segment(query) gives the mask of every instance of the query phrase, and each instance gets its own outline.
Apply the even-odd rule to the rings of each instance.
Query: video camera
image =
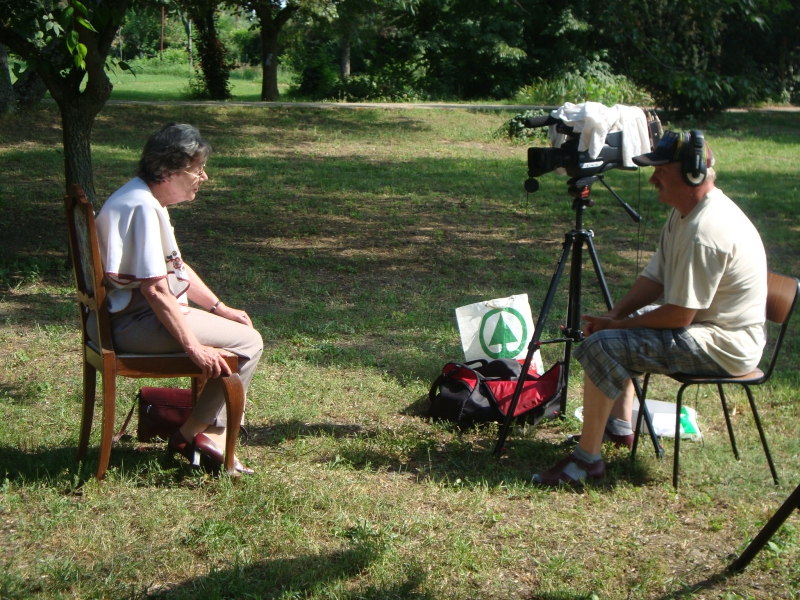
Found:
[[[529,118],[524,123],[526,127],[535,128],[555,125],[557,133],[564,134],[567,138],[559,148],[538,148],[532,147],[528,149],[528,172],[529,178],[524,185],[526,192],[535,193],[539,188],[539,183],[535,178],[560,168],[564,169],[569,176],[575,180],[583,180],[616,168],[628,170],[637,170],[635,166],[627,167],[623,166],[622,141],[623,131],[618,131],[607,134],[603,147],[596,158],[591,158],[588,151],[579,151],[580,134],[574,132],[574,128],[560,119],[545,114],[545,116]],[[657,144],[662,132],[660,122],[654,113],[649,113],[647,119],[652,148]]]

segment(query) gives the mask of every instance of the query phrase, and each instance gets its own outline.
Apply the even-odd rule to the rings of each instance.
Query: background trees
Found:
[[[212,99],[229,99],[228,73],[237,62],[262,65],[261,100],[278,100],[277,69],[280,60],[295,73],[294,97],[304,99],[398,100],[417,99],[451,100],[552,98],[562,89],[565,100],[598,99],[598,90],[623,85],[633,89],[601,97],[653,98],[657,105],[693,114],[741,104],[800,101],[800,4],[780,0],[600,0],[300,0],[136,0],[132,6],[121,0],[22,0],[0,7],[2,35],[14,59],[26,60],[31,67],[10,88],[0,51],[0,110],[23,98],[35,103],[47,87],[58,102],[79,98],[74,89],[91,82],[80,96],[85,105],[91,96],[96,111],[111,90],[102,73],[111,46],[116,60],[156,55],[161,47],[184,47],[200,69],[195,90]],[[161,10],[167,17],[162,38]],[[545,88],[555,93],[535,93]]]

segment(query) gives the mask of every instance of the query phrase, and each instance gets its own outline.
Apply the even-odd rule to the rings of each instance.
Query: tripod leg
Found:
[[[660,445],[653,425],[651,415],[646,405],[645,396],[646,389],[643,391],[639,384],[638,379],[634,377],[632,379],[639,402],[639,412],[643,415],[644,421],[648,429],[649,435],[653,444],[656,455],[659,458],[663,458],[663,450]],[[637,423],[642,423],[642,418],[637,419]]]
[[[607,283],[605,279],[593,241],[593,235],[591,232],[587,232],[585,237],[588,250],[602,294],[608,310],[613,309],[613,301],[610,294]]]
[[[562,254],[560,258],[553,276],[541,311],[538,317],[533,336],[529,345],[525,361],[522,368],[522,374],[517,383],[514,394],[504,421],[496,444],[493,453],[498,456],[503,449],[525,380],[524,375],[528,373],[533,356],[538,346],[540,336],[555,297],[559,282],[563,274],[570,251],[575,239],[574,235],[568,233],[565,238]],[[564,402],[564,395],[562,395],[562,406]]]

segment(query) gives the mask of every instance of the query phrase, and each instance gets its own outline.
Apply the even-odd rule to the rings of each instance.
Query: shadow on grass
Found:
[[[463,431],[451,425],[435,424],[430,427],[420,427],[414,424],[402,429],[326,423],[307,423],[297,420],[275,422],[268,428],[250,427],[251,438],[248,444],[254,446],[277,447],[302,437],[315,438],[328,437],[334,439],[334,447],[321,450],[306,450],[317,455],[312,460],[329,469],[349,469],[376,472],[380,471],[409,475],[418,481],[432,481],[441,485],[468,488],[528,485],[534,472],[547,468],[568,453],[572,447],[545,440],[509,437],[506,445],[508,450],[498,458],[492,452],[496,439],[496,427],[492,425]],[[610,450],[607,455],[606,465],[608,476],[596,489],[609,489],[619,480],[626,480],[639,487],[653,480],[642,460],[632,464],[628,451]]]
[[[593,600],[597,598],[596,594],[586,593],[564,592],[558,591],[556,592],[537,593],[529,596],[524,596],[522,600]]]
[[[17,482],[40,482],[62,490],[66,493],[76,493],[86,481],[94,477],[98,466],[98,448],[90,446],[83,462],[77,462],[77,447],[70,446],[26,452],[16,447],[0,446],[0,481],[5,478]],[[108,469],[108,477],[118,477],[137,480],[140,484],[152,487],[171,487],[197,476],[203,476],[202,472],[192,471],[183,457],[172,457],[166,451],[166,444],[147,446],[140,450],[138,444],[121,443],[112,449]]]
[[[659,600],[677,600],[683,598],[695,598],[700,593],[704,591],[710,590],[730,580],[734,575],[724,570],[723,572],[713,575],[703,580],[693,584],[686,584],[679,590],[668,592],[657,599]]]
[[[368,569],[370,565],[380,559],[384,549],[380,543],[356,541],[353,547],[332,553],[270,560],[245,566],[216,570],[205,576],[192,579],[168,590],[148,593],[146,597],[151,598],[177,599],[186,598],[284,598],[307,597],[314,595],[335,597],[345,600],[406,598],[422,600],[433,597],[420,588],[424,581],[424,575],[421,569],[414,567],[407,569],[404,581],[383,586],[371,586],[352,591],[350,581]]]

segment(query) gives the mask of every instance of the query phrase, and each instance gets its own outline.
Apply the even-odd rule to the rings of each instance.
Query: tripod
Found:
[[[583,340],[580,318],[583,247],[587,247],[602,295],[609,310],[614,307],[593,241],[594,233],[583,228],[583,213],[585,209],[594,205],[591,195],[591,184],[600,181],[609,190],[635,222],[641,221],[641,217],[606,184],[601,174],[588,177],[569,179],[568,193],[573,199],[572,207],[575,212],[575,227],[566,234],[562,252],[538,318],[522,369],[522,374],[528,374],[534,353],[544,343],[564,343],[564,386],[561,391],[560,414],[566,414],[567,395],[572,344]],[[571,259],[568,302],[566,326],[562,327],[563,337],[540,342],[540,337],[553,303],[558,286],[571,252]],[[525,380],[523,375],[518,382],[493,452],[497,455],[501,454]],[[646,407],[641,388],[635,377],[633,383],[646,424],[657,455],[663,458],[663,452],[654,431],[650,414]]]

